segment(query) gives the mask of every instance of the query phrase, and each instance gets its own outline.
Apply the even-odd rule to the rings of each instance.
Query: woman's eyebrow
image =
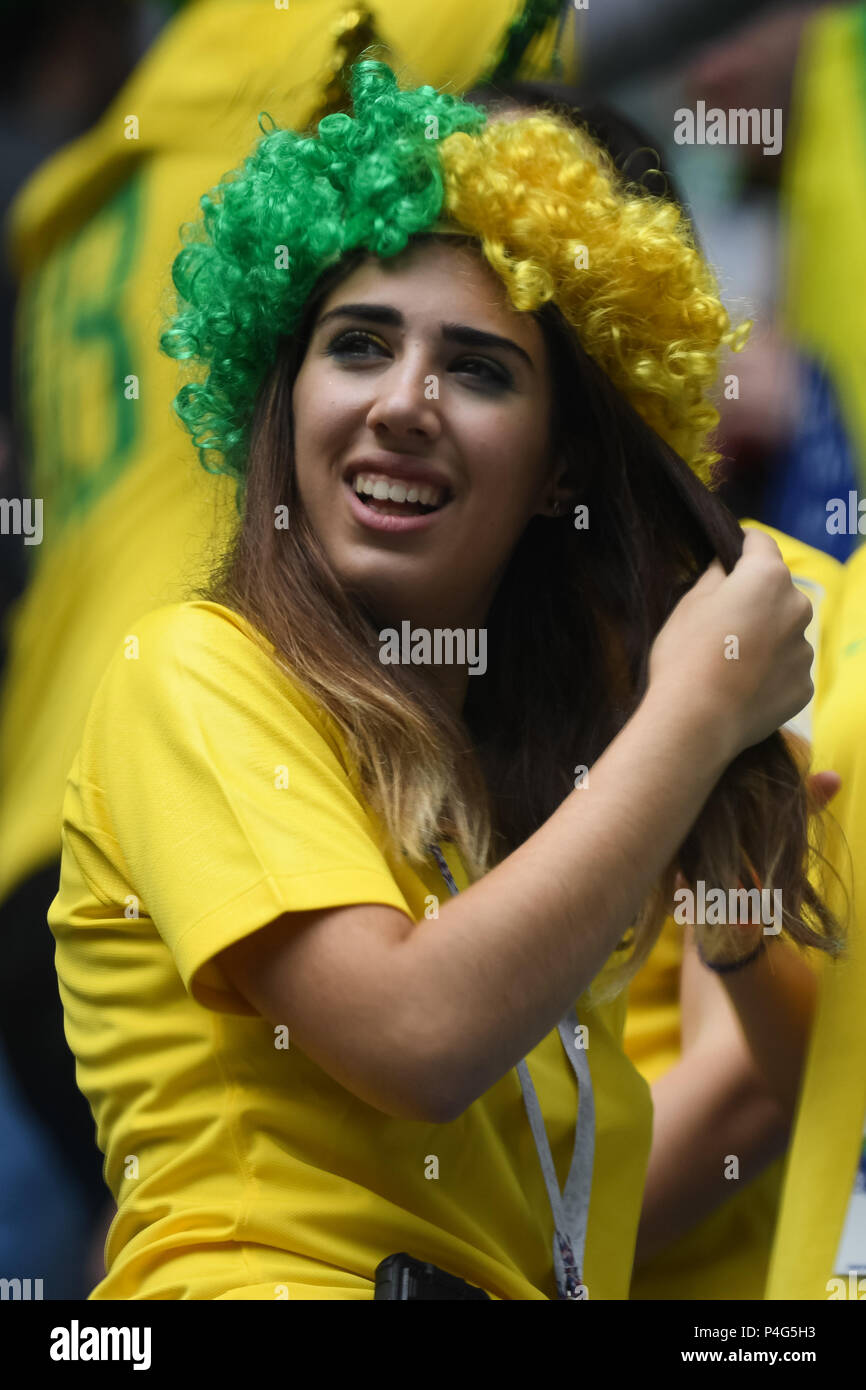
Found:
[[[496,347],[512,351],[520,356],[534,372],[535,366],[529,354],[521,347],[510,339],[464,325],[453,323],[441,323],[442,336],[447,340],[459,343],[465,346]]]
[[[466,346],[479,347],[497,347],[517,353],[534,372],[536,366],[524,349],[510,339],[462,324],[444,322],[439,325],[444,339]],[[358,303],[341,305],[324,314],[319,320],[317,327],[321,328],[326,322],[334,318],[364,318],[370,321],[397,327],[404,327],[404,316],[392,306],[373,304]]]

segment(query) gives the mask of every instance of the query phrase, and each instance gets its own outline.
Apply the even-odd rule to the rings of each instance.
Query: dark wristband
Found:
[[[765,941],[763,936],[757,946],[750,954],[740,960],[728,963],[714,964],[705,959],[698,946],[698,954],[703,964],[708,968],[717,973],[729,973],[740,969],[754,961],[765,950]]]

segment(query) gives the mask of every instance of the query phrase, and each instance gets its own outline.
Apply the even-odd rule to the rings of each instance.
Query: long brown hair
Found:
[[[560,451],[590,525],[577,531],[568,518],[531,518],[515,548],[487,616],[488,668],[471,679],[461,716],[456,715],[414,668],[379,662],[378,622],[360,595],[347,592],[310,524],[297,491],[293,458],[292,392],[322,300],[365,259],[356,249],[325,273],[308,301],[296,332],[284,341],[257,398],[245,484],[238,494],[239,527],[207,584],[195,592],[239,612],[272,644],[278,665],[318,703],[346,744],[349,774],[386,829],[386,837],[416,865],[428,858],[427,844],[445,836],[455,841],[472,882],[486,873],[544,823],[574,786],[577,767],[591,767],[635,710],[647,687],[650,646],[665,619],[715,555],[729,572],[741,553],[744,533],[732,514],[643,420],[588,355],[555,305],[547,304],[535,314],[547,343],[553,378],[552,442]],[[806,876],[810,853],[819,854],[817,805],[781,733],[737,755],[720,779],[676,856],[652,891],[622,944],[622,965],[608,974],[600,997],[610,997],[640,967],[670,910],[676,868],[692,883],[782,889],[783,930],[792,940],[836,954],[843,945],[842,929]],[[274,526],[278,508],[288,508],[289,529]]]

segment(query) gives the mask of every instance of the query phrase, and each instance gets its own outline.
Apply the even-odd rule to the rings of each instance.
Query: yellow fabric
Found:
[[[179,386],[178,364],[158,353],[162,311],[170,306],[170,265],[180,245],[179,226],[197,215],[199,197],[244,157],[259,134],[258,115],[267,109],[279,123],[302,127],[320,107],[337,51],[336,26],[360,10],[342,0],[294,0],[286,11],[267,0],[199,0],[168,26],[96,126],[42,165],[17,197],[10,216],[10,254],[22,281],[17,329],[22,388],[22,424],[33,446],[32,496],[43,499],[43,542],[28,549],[32,579],[7,618],[8,661],[0,722],[0,902],[29,874],[57,856],[63,787],[96,681],[133,622],[149,609],[185,598],[227,538],[236,519],[230,482],[205,474],[170,404]],[[406,85],[426,81],[458,93],[481,75],[519,6],[515,0],[487,0],[481,7],[445,0],[433,5],[409,5],[403,0],[372,0],[377,29]],[[574,49],[565,45],[568,72]]]
[[[866,163],[866,5],[825,6],[808,23],[799,55],[782,175],[782,205],[785,234],[784,321],[789,335],[828,364],[839,397],[862,485],[866,485],[866,281],[863,247],[866,240],[866,182],[861,175]]]
[[[553,1219],[516,1072],[512,1070],[449,1125],[393,1120],[343,1089],[297,1047],[278,1048],[273,1027],[251,1010],[212,961],[216,953],[287,911],[369,902],[386,903],[421,921],[430,897],[450,896],[434,861],[420,877],[401,855],[383,851],[384,828],[355,791],[346,749],[335,725],[275,665],[237,616],[216,603],[198,601],[164,606],[139,619],[99,684],[64,797],[62,882],[49,911],[67,1038],[77,1062],[77,1080],[93,1111],[106,1180],[120,1207],[107,1239],[108,1275],[89,1296],[94,1299],[259,1298],[372,1298],[375,1266],[400,1249],[449,1269],[504,1300],[555,1298],[552,1270]],[[597,1135],[584,1273],[590,1299],[626,1298],[652,1128],[649,1088],[621,1050],[625,995],[603,1006],[578,1001],[594,1086]],[[572,1158],[578,1087],[556,1029],[527,1056],[562,1188]],[[453,844],[442,845],[459,889],[468,881]]]
[[[682,958],[681,929],[669,915],[648,960],[629,984],[625,1039],[627,1053],[650,1085],[679,1060],[681,1051],[679,994],[680,972]]]
[[[825,967],[793,1136],[767,1288],[769,1299],[827,1299],[827,1283],[837,1272],[835,1264],[845,1216],[854,1181],[866,1113],[866,1027],[863,1020],[866,997],[866,675],[866,546],[861,545],[847,561],[832,632],[835,665],[832,686],[816,715],[814,766],[834,768],[843,784],[831,807],[847,841],[847,852],[836,837],[827,852],[840,872],[850,856],[853,876],[844,876],[852,900],[847,957]],[[830,879],[828,901],[841,915],[845,908],[840,888]]]
[[[711,1300],[763,1298],[779,1203],[784,1159],[779,1159],[696,1227],[640,1269],[633,1279],[630,1298],[638,1300]],[[679,991],[682,945],[681,929],[670,916],[647,962],[631,984],[625,1035],[626,1051],[650,1085],[681,1059]],[[810,597],[816,614],[809,636],[817,653],[813,675],[816,710],[827,700],[835,670],[834,615],[844,576],[843,566],[832,557],[771,527],[746,519],[742,525],[764,531],[775,539],[793,577],[811,581]],[[844,774],[834,761],[827,761],[827,748],[816,748],[811,764],[814,770],[830,767]],[[820,974],[824,963],[818,958],[814,963]]]

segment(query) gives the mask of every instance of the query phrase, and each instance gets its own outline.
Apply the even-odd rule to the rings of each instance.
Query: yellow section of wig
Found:
[[[719,415],[708,395],[716,383],[723,346],[740,351],[750,324],[733,331],[713,273],[694,245],[687,219],[674,204],[661,197],[631,192],[608,156],[587,133],[554,114],[542,113],[511,120],[493,120],[475,137],[458,131],[442,141],[439,150],[446,188],[443,211],[480,239],[484,256],[504,282],[515,309],[530,313],[552,298],[577,333],[586,352],[598,363],[647,423],[679,453],[706,484],[711,482],[711,468],[720,456],[707,448],[707,437],[717,424]]]

